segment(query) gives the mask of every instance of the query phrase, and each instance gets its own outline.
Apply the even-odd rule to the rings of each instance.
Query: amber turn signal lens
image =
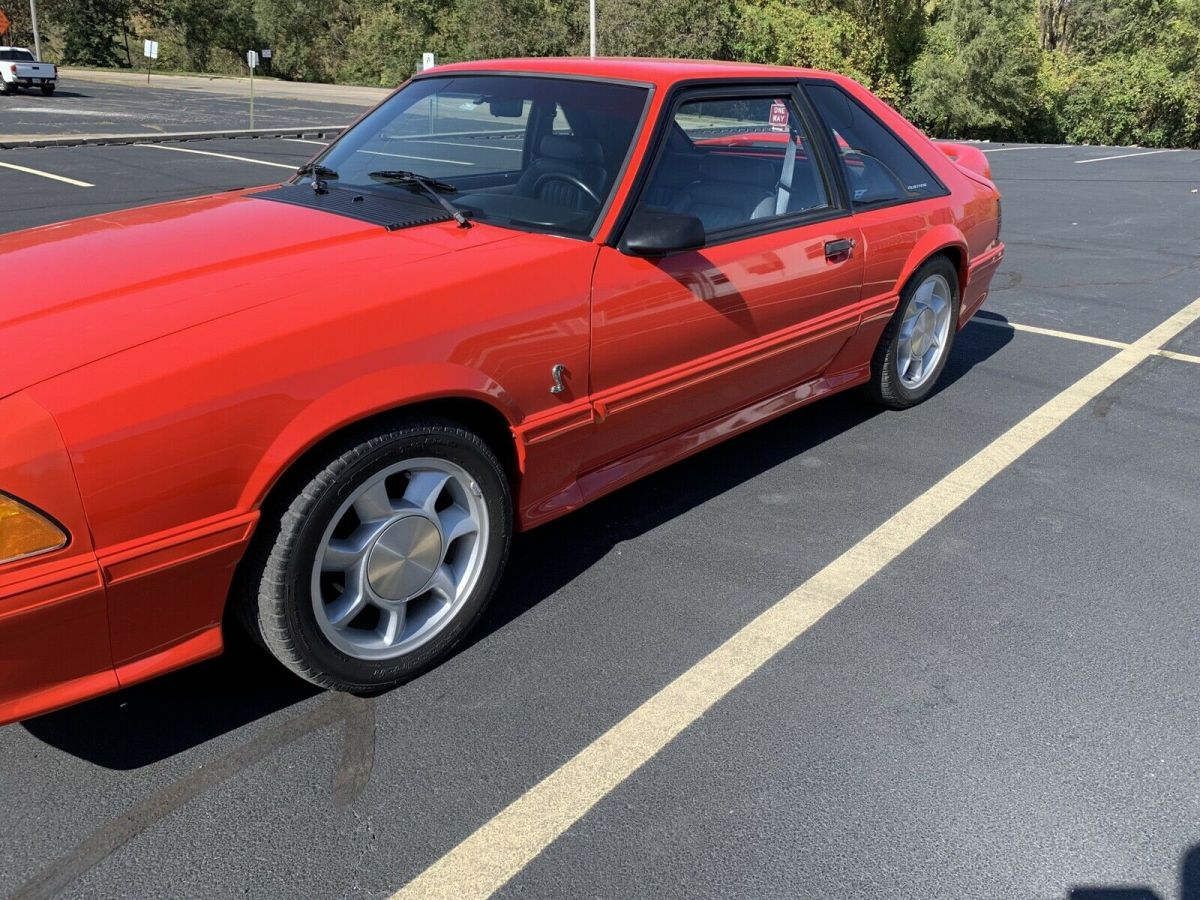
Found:
[[[35,554],[57,549],[67,545],[67,535],[56,525],[41,514],[9,497],[0,494],[0,564]]]

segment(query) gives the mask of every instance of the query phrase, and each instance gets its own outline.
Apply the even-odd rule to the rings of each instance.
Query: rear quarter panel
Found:
[[[959,276],[964,292],[962,325],[978,305],[971,281],[972,264],[988,259],[1001,250],[996,234],[997,191],[980,176],[970,177],[919,129],[856,82],[839,76],[835,80],[876,114],[898,136],[915,151],[948,190],[948,195],[856,213],[856,220],[863,231],[866,248],[866,269],[864,277],[864,297],[897,296],[907,280],[924,261],[941,250],[952,248],[960,252]]]

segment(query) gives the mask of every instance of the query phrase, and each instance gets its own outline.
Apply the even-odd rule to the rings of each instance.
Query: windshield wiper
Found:
[[[452,184],[404,170],[380,170],[367,173],[371,178],[389,183],[417,185],[437,202],[453,217],[460,227],[465,228],[472,227],[465,213],[443,196],[441,192],[457,192]]]
[[[336,171],[319,163],[307,163],[297,169],[296,173],[299,177],[307,175],[312,177],[312,188],[317,193],[327,193],[326,181],[335,179],[339,177]]]

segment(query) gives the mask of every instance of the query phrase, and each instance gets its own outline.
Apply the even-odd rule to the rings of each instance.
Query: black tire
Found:
[[[923,401],[933,392],[951,354],[956,333],[961,301],[957,270],[947,257],[939,255],[926,261],[911,277],[902,291],[897,309],[882,336],[872,359],[869,392],[875,402],[889,409],[899,410],[911,407]],[[951,318],[946,344],[932,374],[919,387],[911,388],[904,384],[898,370],[898,348],[901,324],[919,286],[933,275],[941,275],[949,285],[951,298]]]
[[[56,85],[52,84],[42,84],[41,87],[41,93],[46,96],[50,96],[54,93]]]
[[[18,89],[18,86],[12,83],[0,81],[0,94],[9,95],[16,93]]]
[[[477,620],[492,597],[508,558],[512,529],[512,505],[507,477],[496,455],[481,438],[451,422],[425,418],[345,447],[306,483],[279,518],[260,523],[253,547],[244,564],[240,617],[255,639],[288,668],[319,687],[356,693],[371,693],[404,683],[445,659]],[[311,581],[317,550],[327,528],[348,494],[376,473],[407,458],[442,458],[466,470],[479,486],[487,506],[489,528],[481,573],[458,611],[438,633],[410,653],[382,661],[354,658],[333,645],[322,632],[314,611]]]

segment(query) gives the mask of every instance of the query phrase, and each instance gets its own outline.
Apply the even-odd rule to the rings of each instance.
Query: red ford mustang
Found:
[[[445,656],[484,609],[504,568],[512,531],[542,524],[668,463],[830,393],[865,383],[878,402],[897,409],[922,401],[936,385],[957,332],[982,303],[1002,254],[999,198],[982,155],[971,147],[935,144],[854,81],[819,71],[682,61],[541,59],[458,64],[430,70],[400,88],[282,186],[233,192],[42,227],[0,238],[5,276],[0,347],[0,722],[25,718],[219,654],[227,622],[240,620],[283,664],[320,686],[362,692],[401,683]]]

